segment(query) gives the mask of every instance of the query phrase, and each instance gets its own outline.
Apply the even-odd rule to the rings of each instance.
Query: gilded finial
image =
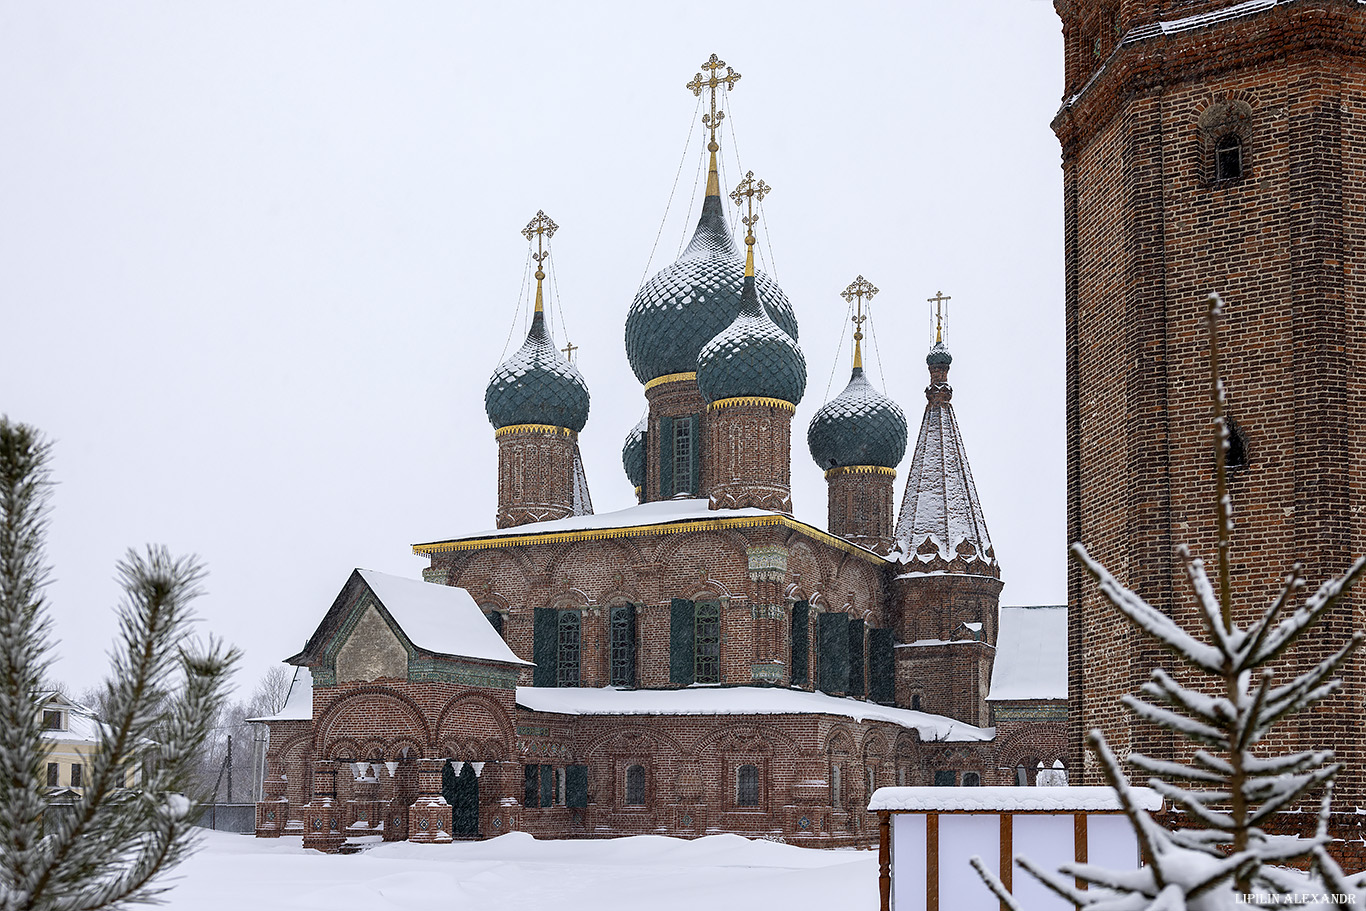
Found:
[[[703,115],[702,121],[709,130],[709,142],[707,147],[710,154],[710,162],[706,192],[706,196],[720,196],[717,160],[717,153],[719,146],[716,140],[717,129],[725,116],[724,111],[717,109],[717,93],[719,88],[729,92],[742,76],[728,66],[713,53],[708,60],[701,65],[701,69],[707,71],[708,75],[705,79],[701,71],[685,86],[699,98],[704,88],[709,90],[710,112]],[[718,71],[723,67],[727,70],[725,76],[719,76]]]
[[[854,358],[853,367],[857,369],[862,369],[861,342],[863,336],[861,325],[868,319],[863,306],[877,294],[879,289],[870,283],[860,274],[840,295],[849,303],[856,303],[856,313],[850,320],[855,324],[854,343]]]
[[[937,291],[935,296],[927,299],[927,302],[934,304],[935,324],[935,344],[941,344],[943,341],[943,333],[944,305],[952,298]]]
[[[538,265],[534,276],[537,282],[535,302],[535,313],[543,313],[543,297],[542,284],[545,277],[543,263],[550,253],[544,249],[544,242],[550,239],[559,227],[540,209],[536,215],[521,232],[528,242],[535,238],[537,245],[537,252],[531,256]]]
[[[745,241],[747,250],[745,276],[754,276],[753,248],[755,243],[754,227],[760,218],[754,213],[754,204],[761,201],[772,188],[761,180],[755,180],[753,172],[749,170],[730,196],[736,204],[746,206],[747,214],[741,219],[747,230]]]

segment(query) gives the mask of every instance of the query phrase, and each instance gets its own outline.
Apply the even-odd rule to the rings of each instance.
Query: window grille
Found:
[[[737,805],[743,807],[759,807],[759,783],[757,766],[750,764],[746,764],[739,767],[737,774]]]
[[[635,686],[635,646],[633,626],[633,611],[630,604],[611,608],[610,613],[610,686]]]
[[[558,627],[557,685],[561,687],[576,687],[580,685],[580,614],[574,610],[559,611]]]
[[[673,424],[674,435],[673,444],[673,488],[670,495],[677,495],[681,493],[691,493],[692,457],[694,442],[692,436],[692,422],[688,420],[675,420]]]
[[[694,680],[698,683],[720,683],[720,603],[715,601],[696,603],[695,620],[695,671]]]
[[[629,806],[645,806],[645,768],[641,765],[637,764],[629,766],[626,771],[625,804]]]
[[[57,731],[62,730],[62,715],[61,711],[43,711],[43,729]]]
[[[957,773],[953,770],[936,770],[934,774],[934,786],[939,787],[953,787],[957,785]]]

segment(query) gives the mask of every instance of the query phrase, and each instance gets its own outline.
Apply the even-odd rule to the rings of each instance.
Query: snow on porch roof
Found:
[[[533,711],[573,715],[739,715],[822,714],[842,716],[857,721],[882,721],[917,730],[923,740],[959,741],[989,741],[995,737],[994,729],[974,727],[947,717],[811,692],[782,689],[774,687],[712,687],[694,686],[681,689],[657,690],[625,690],[614,688],[562,688],[518,687],[516,700],[518,707]]]
[[[1118,811],[1122,809],[1116,792],[1108,786],[1063,786],[1059,787],[883,787],[874,792],[868,807],[870,811],[882,810],[916,812],[958,811],[963,812],[1041,812]],[[1162,797],[1155,791],[1145,787],[1132,787],[1131,791],[1136,803],[1145,810],[1154,811],[1162,807]]]
[[[419,581],[363,569],[355,570],[414,645],[423,650],[439,654],[530,666],[530,662],[518,658],[489,622],[468,591],[458,587]]]
[[[1066,606],[1000,607],[996,654],[987,701],[1031,700],[1036,699],[1062,700],[1067,698],[1067,623],[1068,611]]]
[[[885,558],[863,547],[799,521],[783,513],[754,508],[712,510],[706,498],[655,501],[608,513],[573,516],[501,529],[492,529],[454,538],[413,545],[413,552],[421,555],[531,543],[556,543],[573,540],[586,540],[764,525],[781,525],[860,557],[882,564],[887,562]]]

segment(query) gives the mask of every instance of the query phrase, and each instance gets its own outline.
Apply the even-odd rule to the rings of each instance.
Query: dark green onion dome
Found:
[[[805,389],[806,367],[802,352],[792,337],[778,325],[760,305],[756,277],[750,274],[743,279],[740,312],[729,325],[702,348],[695,363],[698,387],[708,402],[741,397],[762,397],[778,399],[795,405],[800,402]]]
[[[855,366],[846,389],[817,411],[808,428],[808,446],[813,459],[824,471],[832,468],[865,465],[895,468],[904,456],[908,441],[908,424],[903,409],[872,386],[861,367]]]
[[[647,418],[642,418],[638,424],[628,433],[622,451],[622,460],[624,469],[628,479],[635,488],[643,488],[646,480],[646,471],[645,436],[647,424]]]
[[[582,430],[589,415],[589,393],[582,375],[555,346],[546,331],[544,313],[537,311],[534,316],[530,331],[523,346],[495,370],[486,390],[485,399],[486,413],[495,429],[522,424],[537,424],[565,427],[577,432]]]
[[[692,242],[677,261],[652,276],[637,293],[626,320],[625,341],[628,360],[639,381],[645,383],[662,376],[695,371],[699,350],[732,323],[739,311],[745,262],[727,227],[720,195],[707,195]],[[799,332],[792,307],[779,286],[767,274],[756,275],[757,291],[774,323],[795,341]]]
[[[947,366],[952,364],[952,356],[942,341],[937,342],[931,349],[926,358],[927,365],[932,366],[942,365]]]

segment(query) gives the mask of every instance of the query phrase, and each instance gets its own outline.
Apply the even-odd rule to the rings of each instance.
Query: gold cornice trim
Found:
[[[576,439],[577,435],[572,429],[555,425],[537,424],[517,424],[495,429],[495,438],[499,439],[505,436],[517,433],[536,433],[567,436],[571,439]]]
[[[872,474],[888,476],[894,479],[896,475],[895,469],[882,466],[868,465],[857,465],[853,466],[842,466],[829,469],[824,473],[827,480],[843,474]]]
[[[550,544],[594,540],[768,526],[781,526],[873,563],[884,565],[890,562],[886,558],[863,547],[800,522],[787,515],[776,514],[765,516],[700,519],[673,523],[520,535],[508,535],[413,545],[414,554],[427,555],[537,544]]]
[[[795,404],[774,397],[745,396],[721,399],[711,403],[707,406],[709,411],[739,406],[760,406],[773,407],[791,413],[795,413]]]
[[[655,378],[647,382],[644,386],[644,391],[648,391],[656,387],[670,383],[688,380],[695,382],[697,373],[693,372],[687,372],[670,374]]]

